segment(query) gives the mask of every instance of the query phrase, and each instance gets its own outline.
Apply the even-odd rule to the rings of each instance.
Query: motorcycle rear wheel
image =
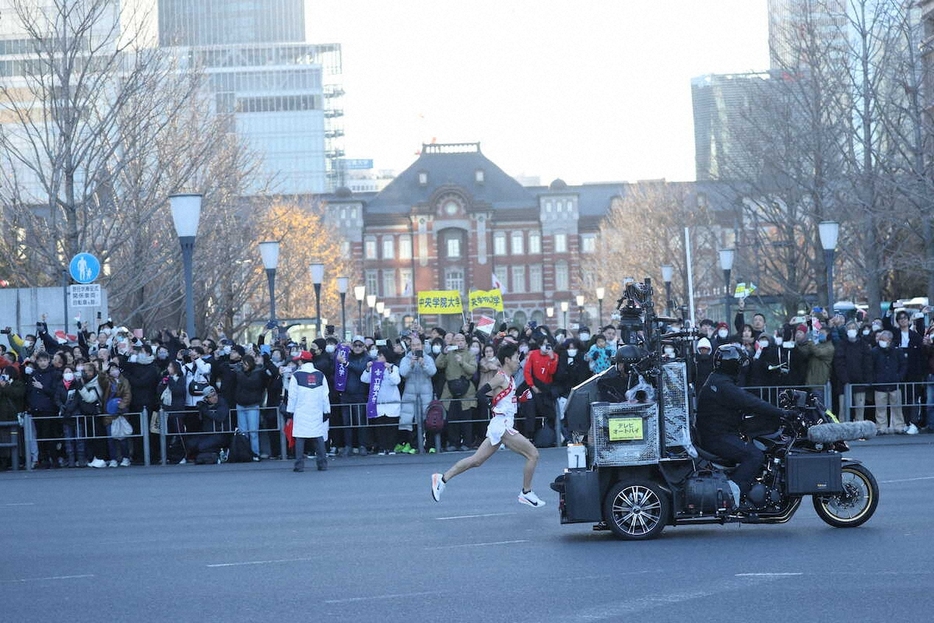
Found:
[[[879,490],[877,482],[869,470],[861,465],[855,464],[843,465],[842,476],[844,492],[840,494],[825,496],[812,496],[813,505],[819,517],[828,524],[834,527],[847,528],[860,526],[872,517],[877,507],[879,499]]]
[[[604,501],[604,519],[613,533],[618,537],[627,540],[647,540],[655,538],[662,532],[670,516],[670,502],[666,493],[658,484],[648,480],[621,481],[611,488]]]

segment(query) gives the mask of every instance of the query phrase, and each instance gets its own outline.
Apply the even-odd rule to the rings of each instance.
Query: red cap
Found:
[[[725,322],[719,322],[717,326],[718,329],[722,328],[729,329],[729,325]]]
[[[294,357],[293,356],[293,361],[299,361],[308,362],[313,361],[313,354],[306,350],[304,350]]]
[[[800,332],[807,333],[808,329],[806,325],[804,324],[798,324],[796,328],[796,332]]]

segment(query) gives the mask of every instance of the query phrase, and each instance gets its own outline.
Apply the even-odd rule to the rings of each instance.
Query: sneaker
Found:
[[[118,466],[118,464],[116,460],[110,460],[107,465],[108,467],[113,468],[117,468]]]
[[[127,467],[131,466],[131,462],[129,458],[126,457],[122,459],[122,460],[119,464],[120,467]]]
[[[406,454],[416,454],[417,450],[414,448],[408,443],[407,443],[402,446],[402,450],[401,451]]]
[[[437,452],[436,448],[432,447],[428,449],[428,454],[434,454]]]
[[[546,505],[545,501],[541,500],[535,493],[531,491],[526,493],[520,491],[518,498],[518,502],[534,507],[542,507]]]
[[[393,453],[400,453],[405,451],[405,447],[409,445],[407,444],[406,443],[404,447],[403,444],[396,444],[393,450]]]
[[[439,502],[441,495],[445,488],[445,483],[442,479],[442,473],[433,473],[431,479],[431,493],[434,501]]]
[[[187,458],[188,457],[183,457],[178,463],[178,465],[184,465],[188,463]]]
[[[388,454],[390,456],[394,456],[398,453],[395,451],[389,451]]]
[[[914,435],[919,433],[919,429],[917,427],[914,423],[911,423],[907,428],[905,432],[909,435]]]
[[[335,457],[338,455],[338,451],[336,447],[332,447],[327,454],[328,457]]]
[[[377,453],[379,457],[380,456],[387,456],[388,454],[389,453],[385,450],[381,450]]]
[[[221,449],[218,454],[219,455],[218,462],[220,463],[224,463],[228,461],[229,453],[230,452],[226,449]]]
[[[258,462],[261,460],[259,456],[253,455],[251,458],[253,462]]]
[[[95,457],[93,460],[88,463],[88,466],[95,468],[105,468],[108,464],[103,460]]]

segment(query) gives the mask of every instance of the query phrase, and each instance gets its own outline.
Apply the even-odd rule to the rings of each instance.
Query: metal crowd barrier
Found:
[[[10,442],[0,442],[0,448],[11,448],[11,466],[14,471],[19,471],[19,425],[18,421],[11,421],[9,422],[0,422],[0,428],[10,428]]]

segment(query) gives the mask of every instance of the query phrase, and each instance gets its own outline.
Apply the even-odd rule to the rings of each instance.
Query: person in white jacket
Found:
[[[323,373],[315,368],[312,362],[313,356],[309,351],[301,351],[293,360],[300,362],[300,366],[292,375],[288,385],[288,395],[287,412],[293,419],[292,435],[295,441],[295,461],[293,471],[304,472],[304,448],[306,439],[313,439],[315,444],[317,471],[326,471],[328,466],[324,440],[328,437],[330,408],[328,383]]]
[[[376,416],[367,422],[375,428],[376,439],[380,455],[396,454],[394,447],[400,419],[401,403],[399,388],[401,381],[399,367],[388,362],[391,355],[389,349],[385,347],[380,347],[376,361],[384,365],[384,371],[380,384],[378,393],[375,397],[376,405]],[[373,361],[370,361],[361,376],[362,383],[371,384]]]

